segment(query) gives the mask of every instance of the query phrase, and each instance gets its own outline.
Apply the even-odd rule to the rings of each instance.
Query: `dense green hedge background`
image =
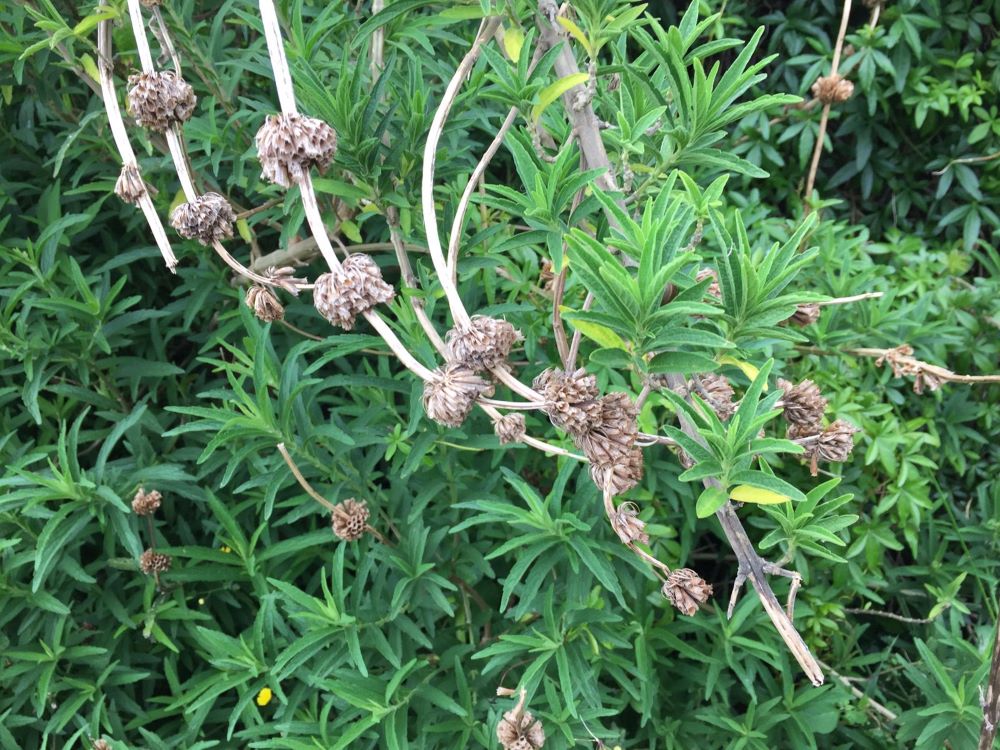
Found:
[[[798,290],[838,296],[882,290],[882,299],[829,308],[798,342],[759,341],[753,358],[775,357],[782,377],[816,380],[838,415],[861,427],[852,461],[815,480],[792,458],[779,465],[799,488],[826,493],[814,516],[749,507],[740,511],[753,537],[804,575],[794,621],[828,670],[828,684],[814,689],[801,677],[752,593],[724,617],[736,565],[714,519],[696,520],[693,488],[668,450],[647,451],[645,482],[631,494],[651,522],[660,557],[696,569],[717,591],[709,609],[687,619],[668,606],[650,572],[615,539],[586,470],[523,447],[500,447],[482,414],[457,431],[438,428],[419,409],[420,389],[372,335],[332,331],[307,302],[289,303],[287,320],[320,340],[253,318],[224,266],[198,244],[177,240],[178,274],[166,273],[140,214],[111,193],[120,168],[95,83],[94,4],[28,0],[0,7],[0,613],[0,748],[74,748],[103,736],[114,748],[496,748],[495,724],[512,703],[495,688],[525,686],[552,748],[974,748],[996,617],[1000,503],[1000,386],[949,384],[918,396],[907,381],[846,349],[912,344],[918,357],[962,373],[995,373],[1000,352],[1000,157],[1000,81],[1000,3],[890,1],[871,30],[865,3],[853,10],[843,63],[856,95],[833,112],[816,187],[823,220],[809,238],[818,258],[795,280]],[[333,124],[341,140],[335,166],[317,186],[354,215],[340,230],[347,242],[387,242],[386,208],[398,207],[406,240],[420,246],[419,156],[435,105],[474,33],[477,6],[401,1],[388,3],[387,73],[374,88],[365,56],[372,28],[368,3],[281,4],[302,109]],[[254,2],[170,0],[162,7],[200,100],[185,133],[197,173],[244,209],[284,194],[260,181],[252,134],[276,104]],[[524,372],[535,373],[554,358],[541,271],[546,245],[520,232],[550,220],[491,192],[474,211],[460,287],[470,309],[503,315],[525,332]],[[818,110],[776,106],[728,125],[720,148],[747,161],[731,173],[720,207],[741,210],[755,249],[786,239],[805,211],[801,191],[818,125]],[[700,41],[764,34],[755,55],[776,54],[754,94],[803,95],[827,68],[842,6],[832,2],[750,3],[700,2],[702,18],[719,12]],[[663,83],[627,71],[641,48],[642,17],[627,33],[610,35],[601,53],[596,107],[615,166],[628,161],[641,196],[655,195],[664,163],[653,144],[672,135],[630,130],[656,102],[649,89]],[[447,221],[469,173],[512,103],[495,61],[483,60],[463,90],[438,155],[439,205]],[[363,497],[391,546],[334,539],[322,509],[299,488],[274,447],[287,442],[309,480],[331,501]],[[161,592],[136,566],[150,539],[128,504],[140,485],[164,493],[154,541],[175,559]],[[247,220],[254,250],[266,254],[305,234],[298,200],[287,200]],[[160,142],[134,129],[141,162],[164,216],[178,189]],[[528,195],[515,154],[532,150],[520,119],[486,179]],[[596,31],[628,3],[588,0],[575,4],[579,26]],[[114,32],[119,87],[136,62],[127,25]],[[433,360],[404,304],[397,303],[401,334]],[[656,396],[641,417],[649,430],[673,420]],[[654,1],[646,10],[667,28],[685,8]],[[534,5],[516,1],[505,11],[531,29]],[[681,164],[705,190],[720,170]],[[603,386],[634,387],[609,368],[594,366]],[[543,123],[560,138],[569,130],[553,105]],[[535,162],[557,186],[557,165]],[[443,320],[442,302],[430,294],[428,308]],[[707,232],[706,255],[720,251]],[[391,252],[373,254],[391,269]],[[621,88],[604,85],[618,70]]]

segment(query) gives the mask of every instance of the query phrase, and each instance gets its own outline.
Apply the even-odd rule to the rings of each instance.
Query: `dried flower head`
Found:
[[[526,428],[526,422],[525,417],[522,413],[516,412],[511,412],[494,420],[494,430],[501,444],[507,444],[517,442],[521,440],[525,434]]]
[[[724,376],[714,373],[707,374],[693,377],[686,383],[684,395],[696,394],[709,405],[721,420],[726,420],[734,414],[738,406],[734,401],[735,391]]]
[[[699,605],[707,601],[712,593],[712,586],[704,581],[695,571],[685,568],[672,570],[662,588],[663,595],[683,614],[691,616],[697,612]]]
[[[853,93],[854,87],[853,83],[838,74],[818,78],[811,88],[814,97],[825,105],[842,103],[848,100]]]
[[[194,201],[176,206],[170,217],[171,226],[184,238],[197,240],[200,244],[208,246],[233,236],[233,225],[236,220],[236,216],[229,202],[219,193],[209,192],[197,197]]]
[[[161,493],[155,490],[147,492],[142,488],[139,488],[133,498],[131,505],[133,512],[140,516],[149,516],[154,514],[160,508],[162,497]]]
[[[553,425],[564,430],[574,437],[585,434],[595,425],[601,406],[597,398],[598,394],[596,378],[581,368],[571,373],[555,369],[545,370],[534,379],[533,386],[543,397],[547,403],[544,410]]]
[[[472,410],[478,397],[493,395],[493,386],[467,367],[459,363],[450,363],[434,371],[434,377],[424,383],[423,404],[428,417],[441,424],[450,427],[461,426]]]
[[[888,364],[892,369],[894,377],[914,377],[913,389],[916,394],[922,394],[925,388],[933,391],[937,390],[944,381],[939,373],[949,373],[940,368],[934,368],[927,363],[913,357],[913,348],[906,343],[892,349],[887,350],[874,361],[877,366]],[[931,370],[936,369],[937,373]]]
[[[575,444],[584,452],[590,463],[591,477],[597,486],[613,495],[621,494],[636,485],[641,479],[643,472],[643,453],[635,444],[638,434],[637,409],[628,395],[619,392],[605,395],[596,401],[597,409],[592,411],[589,429],[573,436]]]
[[[708,268],[702,268],[697,273],[695,277],[695,282],[700,282],[708,278],[713,279],[706,289],[707,295],[721,299],[721,289],[718,280],[718,274],[714,269]]]
[[[520,332],[511,324],[505,321],[484,316],[473,316],[468,324],[459,325],[449,330],[446,336],[447,356],[449,361],[461,363],[478,372],[487,369],[491,369],[504,363],[514,344],[523,338]]]
[[[353,541],[362,537],[367,529],[367,524],[370,514],[365,501],[360,501],[350,498],[337,504],[331,513],[332,528],[335,535],[345,541]]]
[[[111,750],[111,746],[106,740],[102,739],[92,740],[91,750]]]
[[[625,452],[617,456],[611,461],[590,461],[590,473],[592,480],[599,488],[608,492],[614,496],[622,494],[635,486],[641,481],[644,470],[644,463],[643,452],[639,446],[633,446]]]
[[[162,4],[162,0],[140,0],[140,2],[144,7],[151,8],[157,7]]]
[[[838,419],[827,427],[790,425],[787,432],[788,438],[800,443],[804,449],[803,457],[809,461],[811,476],[818,476],[818,461],[835,462],[845,462],[850,456],[854,446],[854,434],[860,430],[844,420]]]
[[[522,690],[521,698],[515,708],[506,712],[497,727],[497,738],[504,750],[538,750],[544,746],[545,738],[544,729],[540,721],[535,719],[531,712],[524,710],[524,694]]]
[[[335,131],[322,120],[294,113],[269,116],[256,135],[256,142],[263,178],[287,188],[302,181],[313,166],[322,174],[329,165],[336,151],[337,139]]]
[[[192,87],[174,72],[168,70],[149,73],[139,73],[129,76],[127,98],[129,111],[140,125],[162,133],[174,124],[184,122],[191,117],[197,100]]]
[[[649,536],[645,529],[646,523],[638,518],[639,509],[633,502],[624,502],[618,506],[611,519],[611,525],[623,543],[628,544],[636,542],[649,543]]]
[[[270,322],[283,319],[284,309],[277,297],[270,289],[258,285],[254,285],[248,289],[245,300],[247,305],[254,313],[257,318],[265,322]]]
[[[352,254],[347,257],[340,268],[321,275],[316,281],[313,293],[315,307],[329,322],[348,330],[353,328],[356,317],[381,303],[390,301],[395,293],[392,286],[383,281],[380,268],[371,258],[363,254]]]
[[[142,572],[147,575],[152,575],[165,572],[169,570],[172,564],[172,557],[166,554],[157,552],[152,549],[147,549],[141,556],[139,562],[139,566]]]
[[[135,163],[127,163],[123,166],[115,187],[115,193],[122,201],[134,205],[138,205],[142,197],[147,194],[155,195],[156,189],[145,183],[140,174],[138,167]]]
[[[800,304],[792,315],[785,321],[797,326],[802,327],[816,323],[820,319],[821,310],[820,305],[813,303],[807,304]]]
[[[820,424],[828,402],[821,394],[820,390],[813,381],[807,379],[796,385],[784,379],[778,379],[778,386],[782,391],[783,416],[789,424],[811,426]]]

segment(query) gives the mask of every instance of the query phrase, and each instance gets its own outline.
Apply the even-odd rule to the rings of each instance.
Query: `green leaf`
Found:
[[[696,514],[698,518],[706,518],[712,515],[724,505],[729,499],[727,492],[723,487],[717,486],[709,486],[704,489],[697,499],[696,508]]]
[[[533,122],[537,122],[544,110],[565,93],[576,86],[586,83],[589,79],[589,74],[580,72],[566,76],[544,88],[538,95],[538,101],[531,110],[531,118]]]

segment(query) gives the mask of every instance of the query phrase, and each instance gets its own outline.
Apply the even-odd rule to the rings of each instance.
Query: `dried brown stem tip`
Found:
[[[820,390],[813,381],[807,379],[796,385],[784,379],[778,379],[778,387],[782,389],[783,415],[786,421],[791,425],[806,427],[819,426],[827,405],[827,401],[821,394]]]
[[[286,187],[301,183],[313,166],[322,174],[328,166],[336,151],[337,139],[335,131],[327,124],[321,120],[294,113],[269,116],[256,135],[256,145],[264,179]]]
[[[261,321],[270,322],[283,319],[284,309],[275,294],[265,287],[256,285],[248,289],[245,300],[247,305]]]
[[[859,429],[844,420],[837,420],[824,429],[817,426],[803,426],[791,425],[788,430],[788,437],[801,443],[805,450],[803,457],[809,460],[810,474],[815,477],[818,473],[818,464],[820,460],[827,462],[845,462],[850,456],[854,446],[853,436]]]
[[[348,330],[352,330],[357,315],[364,313],[378,304],[390,301],[394,296],[393,287],[383,281],[380,269],[377,264],[364,254],[354,254],[347,257],[340,268],[321,275],[315,282],[314,293],[314,306],[329,322]]]
[[[504,415],[494,421],[494,430],[501,444],[508,444],[520,441],[525,434],[526,428],[526,420],[524,414],[514,412]]]
[[[166,572],[172,567],[172,557],[166,554],[156,552],[152,549],[147,549],[141,556],[139,562],[139,566],[142,572],[146,575],[152,575]]]
[[[359,501],[349,498],[336,505],[331,513],[332,530],[337,537],[345,541],[355,541],[363,536],[367,528],[367,524],[370,514],[365,501]]]
[[[138,205],[143,196],[148,193],[154,195],[156,190],[144,182],[140,174],[138,167],[135,163],[127,163],[123,166],[115,187],[115,193],[122,201],[134,205]]]
[[[671,572],[662,588],[663,595],[683,614],[691,616],[697,612],[699,605],[707,601],[712,593],[712,586],[704,581],[694,570],[683,568]]]
[[[233,225],[237,218],[231,206],[223,196],[214,192],[208,192],[189,203],[183,203],[176,207],[170,217],[171,226],[185,239],[196,239],[201,245],[210,246],[215,242],[233,237]]]
[[[496,367],[504,363],[514,345],[523,338],[520,332],[511,324],[505,321],[484,316],[473,316],[468,324],[461,324],[449,330],[446,336],[446,355],[449,361],[460,363],[477,372]]]
[[[182,123],[191,117],[197,100],[192,87],[172,71],[159,71],[161,72],[139,73],[129,76],[127,98],[129,111],[139,125],[161,132],[166,130],[173,124]]]
[[[818,78],[811,88],[814,97],[826,106],[845,102],[853,95],[854,83],[835,73],[830,75]]]
[[[156,489],[147,493],[143,488],[139,488],[130,504],[134,513],[140,516],[151,516],[160,508],[162,496]]]
[[[907,376],[914,377],[913,391],[921,395],[925,387],[932,391],[936,391],[944,380],[930,372],[926,364],[913,358],[913,348],[907,344],[903,344],[895,348],[888,350],[874,361],[877,366],[888,364],[892,369],[894,377],[900,378]]]
[[[461,426],[472,410],[478,397],[493,395],[493,386],[467,367],[458,363],[452,363],[434,371],[434,377],[424,383],[423,404],[428,417],[445,426],[452,427]]]

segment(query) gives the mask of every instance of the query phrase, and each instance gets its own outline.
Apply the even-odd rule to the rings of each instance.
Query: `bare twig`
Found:
[[[885,611],[859,608],[844,608],[844,612],[855,614],[881,617],[898,621],[910,624],[926,624],[932,622],[933,618],[916,618],[908,617]]]
[[[987,685],[981,696],[981,701],[984,714],[979,743],[978,750],[992,750],[998,727],[1000,723],[1000,618],[995,633],[991,666]]]
[[[835,298],[815,303],[820,306],[828,306],[852,303],[858,301],[881,298],[885,292],[869,292],[850,296]]]
[[[838,673],[829,666],[823,662],[819,664],[825,669],[839,682],[849,690],[852,695],[856,698],[866,701],[868,705],[873,711],[889,721],[895,723],[898,719],[898,715],[851,684],[851,680],[855,680],[858,678],[848,678]]]
[[[300,486],[315,500],[332,512],[335,506],[315,490],[302,474],[299,468],[291,456],[283,442],[277,444],[277,448]]]
[[[1000,158],[1000,151],[984,156],[968,157],[954,159],[950,161],[941,170],[933,171],[932,174],[936,176],[941,176],[953,166],[957,164],[971,164],[988,162]]]

